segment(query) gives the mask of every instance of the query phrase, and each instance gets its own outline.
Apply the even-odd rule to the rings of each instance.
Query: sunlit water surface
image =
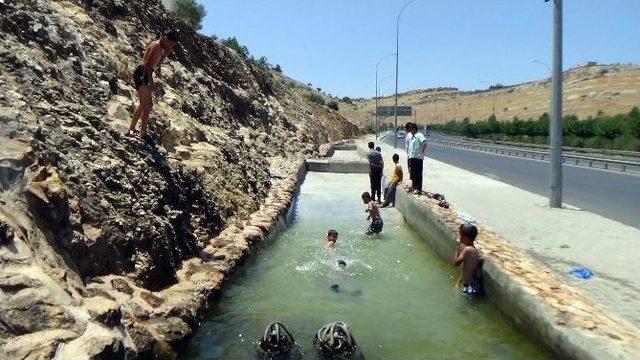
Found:
[[[308,173],[296,203],[294,223],[249,261],[227,287],[181,356],[187,359],[253,359],[255,352],[255,341],[261,337],[265,327],[272,321],[282,322],[292,333],[300,345],[304,358],[317,359],[311,343],[312,336],[324,324],[334,321],[344,321],[349,325],[366,359],[542,359],[550,357],[517,330],[487,301],[468,301],[451,289],[459,270],[436,256],[421,238],[404,221],[400,213],[393,209],[383,209],[384,229],[379,237],[363,235],[367,224],[360,194],[368,188],[368,176],[363,174]],[[325,234],[330,227],[340,232],[335,250],[324,249]],[[336,263],[340,258],[347,262],[346,271],[341,271]],[[335,282],[340,285],[339,292],[332,291],[330,285]]]

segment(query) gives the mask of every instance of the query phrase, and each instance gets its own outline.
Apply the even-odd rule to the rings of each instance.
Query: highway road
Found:
[[[640,229],[640,176],[575,166],[565,165],[563,173],[563,202]],[[476,173],[484,175],[519,188],[548,197],[549,162],[493,154],[432,144],[428,144],[427,157]],[[393,145],[393,134],[384,139],[388,143]],[[398,146],[404,146],[404,139],[398,139]],[[428,173],[428,162],[424,167]]]

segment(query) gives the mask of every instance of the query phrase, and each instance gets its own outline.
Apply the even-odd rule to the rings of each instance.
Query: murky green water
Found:
[[[267,324],[277,320],[286,325],[302,347],[304,358],[317,359],[311,344],[312,335],[324,324],[334,321],[344,321],[349,325],[366,359],[542,359],[550,357],[514,328],[488,301],[469,302],[451,289],[458,271],[436,256],[394,209],[384,209],[382,213],[385,224],[381,236],[369,238],[363,232],[367,225],[360,193],[368,189],[368,176],[363,174],[308,173],[297,202],[295,222],[288,229],[251,260],[226,290],[181,357],[188,359],[251,359],[255,352],[254,341],[260,338]],[[328,228],[334,228],[340,233],[336,249],[328,250],[323,247]],[[348,265],[344,272],[337,267],[337,259],[344,259]],[[334,281],[340,283],[340,293],[335,293],[329,288]]]

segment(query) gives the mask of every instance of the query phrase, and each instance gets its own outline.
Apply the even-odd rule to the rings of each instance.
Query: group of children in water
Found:
[[[468,223],[462,223],[458,229],[458,234],[453,252],[452,262],[455,267],[462,265],[462,272],[455,285],[455,289],[460,289],[463,295],[468,298],[478,298],[482,293],[482,287],[477,274],[482,262],[479,252],[474,244],[478,231],[475,225]],[[377,203],[374,197],[368,192],[364,192],[361,196],[363,202],[366,206],[364,211],[367,215],[366,219],[371,221],[365,232],[368,235],[378,234],[382,231],[383,225],[383,221],[380,214],[380,197]],[[392,174],[392,178],[385,192],[387,193],[392,186],[393,194],[393,203],[395,206],[395,192],[396,188],[402,180],[402,167],[398,164],[399,158],[398,154],[394,154],[392,158],[394,165]],[[338,237],[338,231],[329,229],[325,243],[325,248],[331,248],[335,247]],[[342,271],[346,268],[346,262],[340,259],[337,264]],[[369,142],[369,148],[375,152],[380,155],[380,148],[373,149],[373,143]],[[387,194],[385,202],[381,207],[386,207],[389,203]],[[332,289],[337,290],[339,285],[334,283]],[[374,185],[372,180],[372,189]],[[382,164],[381,156],[380,161]]]

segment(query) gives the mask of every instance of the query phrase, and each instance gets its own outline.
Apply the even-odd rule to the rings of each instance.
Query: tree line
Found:
[[[564,144],[568,146],[640,151],[640,110],[635,106],[628,114],[606,115],[600,112],[595,117],[591,116],[582,120],[575,115],[567,115],[563,117],[563,130]],[[549,124],[550,116],[545,112],[536,120],[530,119],[522,120],[517,117],[510,121],[499,122],[494,115],[484,120],[472,123],[467,117],[461,121],[453,120],[443,124],[432,124],[427,128],[445,133],[483,139],[535,143],[544,144],[548,142]]]

